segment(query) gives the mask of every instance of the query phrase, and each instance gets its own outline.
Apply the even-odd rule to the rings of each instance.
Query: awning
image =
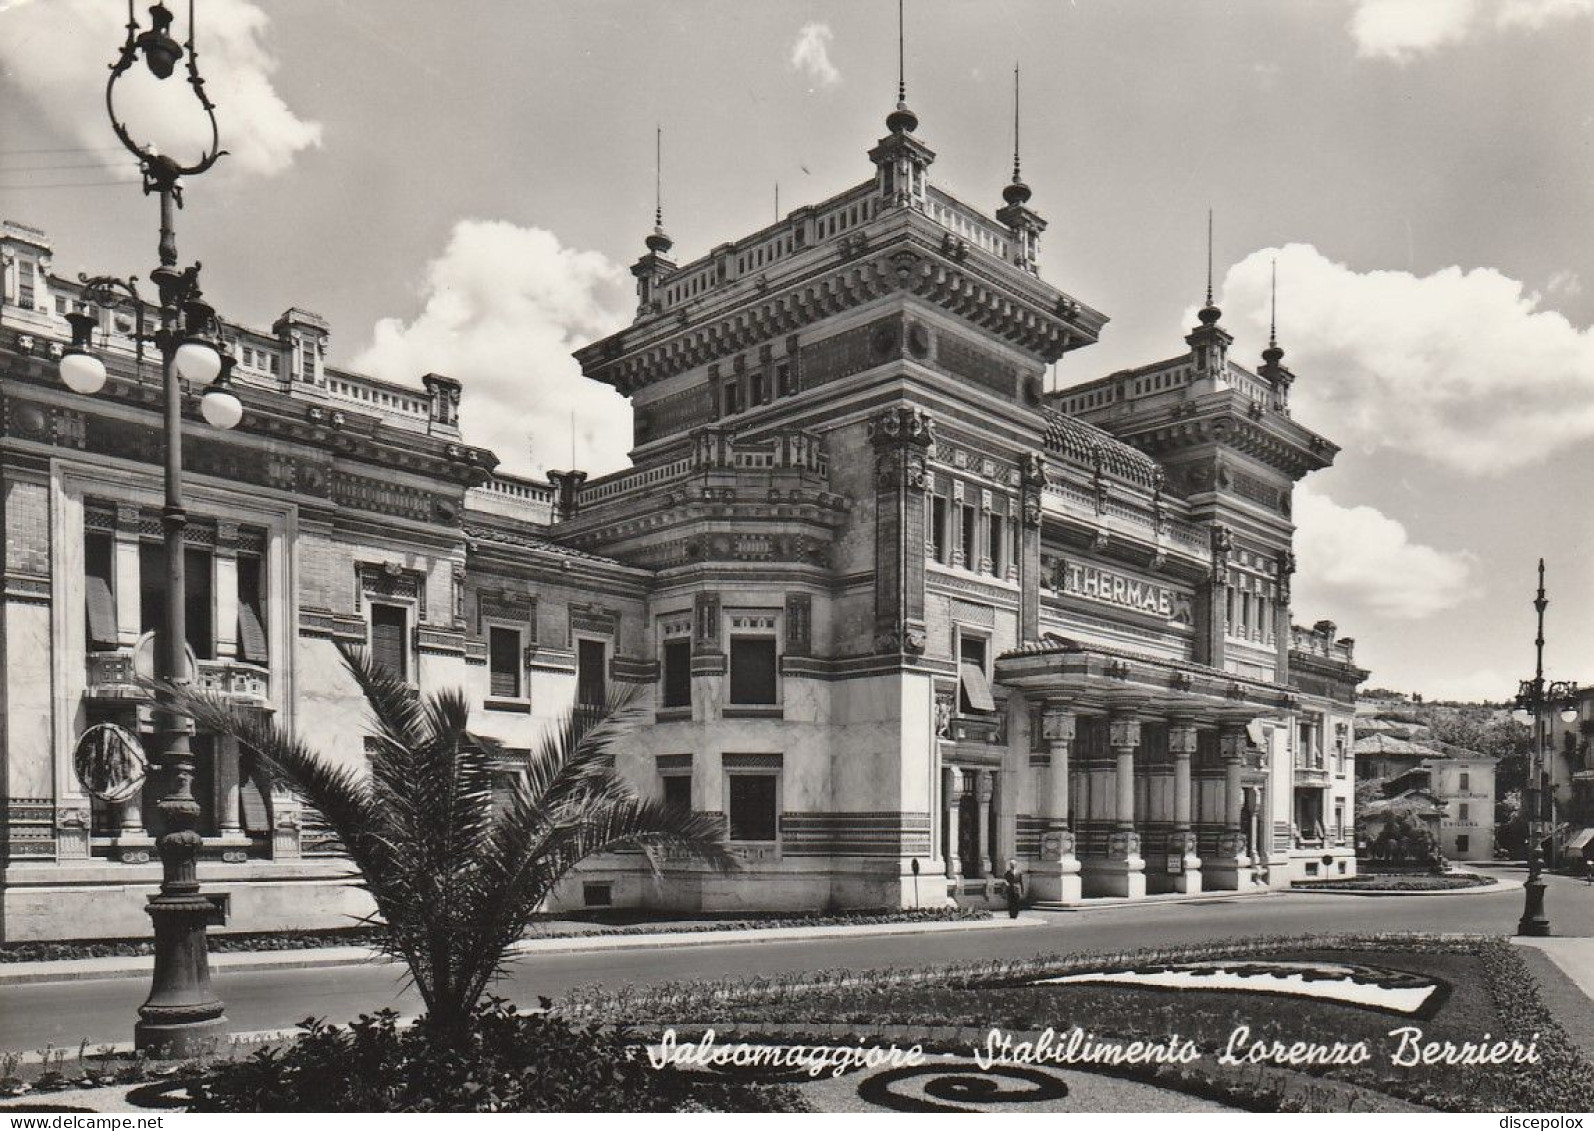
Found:
[[[1568,840],[1565,847],[1569,851],[1579,851],[1585,848],[1594,838],[1594,827],[1579,829]]]
[[[995,713],[996,707],[984,671],[978,665],[963,662],[960,666],[960,685],[969,709],[980,712]]]

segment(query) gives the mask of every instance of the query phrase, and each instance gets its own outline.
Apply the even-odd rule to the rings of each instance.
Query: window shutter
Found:
[[[257,558],[240,557],[238,564],[238,585],[239,591],[237,637],[240,658],[248,662],[265,663],[270,659],[264,622],[261,582],[262,565]]]
[[[607,674],[605,670],[606,645],[602,641],[590,640],[578,640],[578,678],[577,699],[579,706],[600,708],[606,706],[607,692]]]
[[[490,694],[495,697],[512,698],[519,696],[522,662],[520,648],[520,634],[512,629],[494,627],[489,629]]]
[[[373,605],[371,616],[371,651],[373,660],[401,679],[407,679],[407,666],[406,615],[404,610],[391,606]]]
[[[963,695],[965,709],[977,712],[994,713],[996,708],[985,674],[981,668],[971,663],[962,663],[960,667],[960,682]]]
[[[91,646],[98,650],[115,649],[117,644],[116,612],[111,588],[107,577],[89,575],[86,588],[88,633]]]

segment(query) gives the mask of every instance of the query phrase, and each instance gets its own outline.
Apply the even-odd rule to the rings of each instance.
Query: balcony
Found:
[[[147,651],[141,646],[139,650],[122,650],[111,652],[92,652],[87,655],[85,695],[88,699],[100,701],[140,702],[149,699],[149,691],[137,681],[148,676],[152,669]],[[271,695],[269,669],[265,666],[233,659],[213,659],[195,660],[190,650],[189,654],[192,682],[197,690],[228,697],[244,705],[269,706]]]

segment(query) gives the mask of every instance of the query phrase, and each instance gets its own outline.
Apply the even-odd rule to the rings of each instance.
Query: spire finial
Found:
[[[1270,297],[1270,328],[1268,345],[1262,355],[1264,362],[1269,366],[1276,366],[1285,353],[1278,345],[1276,331],[1277,291],[1277,265],[1276,256],[1272,259],[1271,270]]]
[[[904,0],[898,0],[898,94],[896,106],[892,113],[887,116],[887,127],[893,133],[911,133],[917,128],[918,122],[917,116],[908,108],[905,98],[905,35]]]
[[[1021,182],[1020,167],[1020,65],[1015,62],[1014,73],[1014,132],[1013,183]]]
[[[898,105],[905,105],[905,58],[904,43],[905,37],[904,0],[899,0],[898,11]]]
[[[1206,290],[1205,305],[1210,308],[1213,304],[1213,211],[1210,207],[1208,213],[1207,238]]]
[[[1198,319],[1205,325],[1213,325],[1221,316],[1221,311],[1214,305],[1213,292],[1213,209],[1208,209],[1205,306],[1198,312]]]
[[[1269,347],[1277,348],[1276,325],[1277,297],[1277,263],[1275,255],[1271,262],[1270,303],[1270,328]]]
[[[655,226],[652,233],[646,237],[645,243],[651,252],[661,254],[668,252],[674,243],[665,232],[662,225],[662,126],[656,124],[655,155]]]
[[[1013,124],[1013,169],[1011,182],[1003,191],[1003,198],[1010,205],[1023,205],[1030,199],[1031,191],[1021,178],[1020,167],[1020,71],[1019,64],[1015,63],[1014,71]]]

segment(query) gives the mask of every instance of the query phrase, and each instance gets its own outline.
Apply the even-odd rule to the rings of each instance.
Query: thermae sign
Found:
[[[1162,618],[1174,624],[1189,625],[1193,623],[1190,594],[1164,586],[1119,574],[1097,567],[1059,560],[1054,562],[1053,587],[1068,595],[1106,603]]]

